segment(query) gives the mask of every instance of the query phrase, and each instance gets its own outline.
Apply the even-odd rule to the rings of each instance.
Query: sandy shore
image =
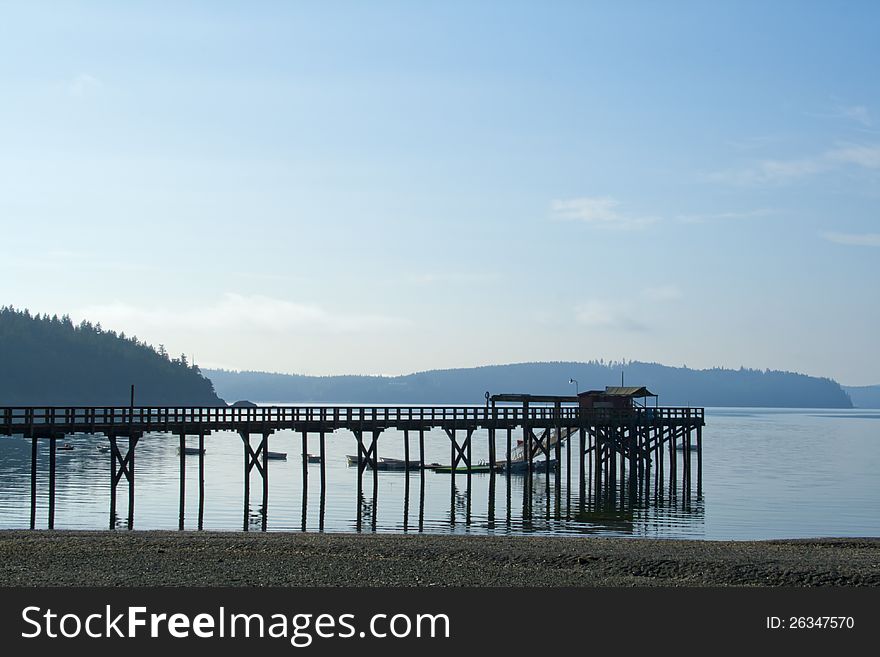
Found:
[[[880,586],[880,539],[820,539],[752,542],[720,542],[640,539],[329,534],[307,533],[259,533],[0,531],[0,585],[201,586],[782,586]]]

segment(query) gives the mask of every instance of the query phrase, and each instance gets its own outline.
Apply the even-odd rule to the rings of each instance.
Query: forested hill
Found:
[[[170,358],[164,352],[142,342],[86,322],[74,326],[69,317],[32,316],[29,312],[0,307],[0,405],[128,405],[130,400],[130,384],[136,385],[136,405],[224,405],[215,392],[211,381],[204,377],[197,366],[189,366],[185,356]]]
[[[715,369],[698,370],[638,362],[618,363],[590,362],[542,362],[429,371],[394,377],[362,376],[330,376],[324,377],[215,370],[205,370],[219,393],[228,399],[247,399],[266,402],[433,403],[482,403],[485,392],[574,395],[576,387],[568,381],[576,378],[580,392],[620,384],[621,370],[625,371],[625,384],[644,385],[657,394],[662,405],[842,408],[853,407],[850,399],[838,383],[830,379],[779,371]]]

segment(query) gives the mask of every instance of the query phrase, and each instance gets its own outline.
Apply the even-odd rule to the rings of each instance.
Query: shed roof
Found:
[[[635,398],[652,397],[658,396],[649,391],[646,387],[628,386],[624,387],[618,386],[607,386],[604,391],[600,390],[593,390],[580,393],[579,397],[588,396],[619,396]]]

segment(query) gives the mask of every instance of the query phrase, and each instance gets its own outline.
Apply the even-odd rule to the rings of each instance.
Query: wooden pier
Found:
[[[270,436],[282,430],[302,435],[303,480],[308,480],[308,435],[318,436],[322,510],[325,490],[325,436],[344,429],[354,436],[357,452],[358,526],[360,530],[364,472],[372,471],[374,500],[379,468],[379,438],[387,429],[402,432],[408,494],[410,469],[419,471],[424,492],[425,453],[424,434],[428,430],[441,428],[449,438],[452,488],[457,470],[467,477],[469,491],[471,474],[478,466],[472,460],[472,441],[476,430],[488,431],[490,490],[494,492],[496,472],[510,480],[516,464],[520,465],[530,496],[535,469],[546,471],[545,486],[549,505],[551,478],[558,494],[561,487],[562,446],[566,446],[567,488],[570,496],[572,472],[577,472],[581,512],[624,500],[643,502],[678,496],[689,501],[695,475],[698,499],[702,494],[702,445],[703,409],[678,407],[586,408],[577,404],[578,398],[523,395],[487,395],[486,406],[310,406],[208,407],[0,407],[0,435],[19,436],[32,440],[30,528],[36,528],[38,440],[49,440],[48,527],[54,529],[56,456],[59,441],[75,433],[102,435],[109,441],[110,489],[110,527],[116,527],[117,486],[124,478],[128,486],[128,527],[134,526],[135,454],[139,441],[153,434],[170,434],[180,438],[180,529],[184,528],[186,436],[198,437],[199,493],[198,528],[203,528],[205,439],[215,432],[237,432],[243,443],[245,530],[248,525],[251,474],[256,471],[262,482],[262,529],[266,528]],[[504,459],[497,454],[498,431],[505,440]],[[417,459],[411,456],[410,437],[417,435]],[[305,526],[306,493],[303,489],[303,530]],[[519,451],[513,443],[513,436],[522,437]]]

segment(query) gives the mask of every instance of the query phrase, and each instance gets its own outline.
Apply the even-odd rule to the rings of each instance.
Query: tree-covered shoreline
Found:
[[[28,311],[3,306],[0,310],[0,405],[129,405],[131,384],[136,385],[136,405],[225,405],[214,391],[212,382],[203,375],[198,366],[189,364],[185,356],[171,359],[162,346],[157,349],[134,336],[130,337],[87,321],[76,324],[67,316],[32,314]]]

